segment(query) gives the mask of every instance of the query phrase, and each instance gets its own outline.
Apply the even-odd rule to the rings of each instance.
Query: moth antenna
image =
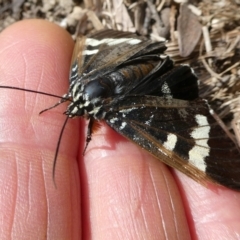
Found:
[[[59,150],[61,141],[62,139],[63,133],[64,131],[69,118],[68,116],[67,116],[62,127],[58,140],[56,149],[54,158],[53,165],[52,176],[55,187],[56,189],[57,187],[55,180],[55,176],[56,164]]]
[[[62,98],[59,102],[50,107],[43,110],[38,113],[41,114],[56,107],[61,104],[67,101],[71,101],[70,100],[66,98]]]
[[[22,91],[30,92],[39,94],[53,97],[60,99],[58,98],[63,99],[67,100],[66,101],[70,99],[65,99],[64,97],[52,94],[39,91],[28,89],[16,87],[8,86],[0,86],[0,88],[10,89]]]
[[[53,94],[43,92],[29,89],[22,88],[9,86],[0,86],[0,88],[11,89],[15,90],[24,91],[28,92],[35,93],[47,96],[55,97],[56,98],[60,98],[60,101],[54,105],[39,112],[39,114],[42,114],[44,112],[54,108],[63,103],[67,101],[71,101],[71,99],[67,97],[63,96],[60,96]]]

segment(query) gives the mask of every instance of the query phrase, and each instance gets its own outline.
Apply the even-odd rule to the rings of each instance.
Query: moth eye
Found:
[[[87,95],[89,100],[96,98],[107,98],[111,96],[112,96],[113,92],[112,91],[112,85],[109,79],[95,79],[97,80],[90,81],[85,87],[84,91],[85,95]]]

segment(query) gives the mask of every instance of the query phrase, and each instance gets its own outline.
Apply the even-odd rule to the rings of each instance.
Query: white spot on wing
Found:
[[[126,122],[122,122],[122,123],[119,129],[122,130],[124,129],[127,124]]]
[[[145,123],[146,125],[151,126],[152,120],[154,116],[153,113],[147,121],[145,121]]]
[[[149,126],[150,126],[151,122],[151,120],[147,120],[146,122],[145,120],[145,124]]]
[[[111,120],[110,118],[110,123],[114,124],[117,120],[118,122],[118,118],[112,118]]]
[[[167,139],[163,144],[163,145],[166,149],[171,151],[175,148],[177,140],[177,136],[173,134],[168,134]]]
[[[164,84],[162,86],[162,92],[165,94],[171,94],[171,91],[167,83],[165,81]]]
[[[205,172],[206,168],[205,159],[209,154],[210,150],[207,142],[208,142],[209,137],[210,127],[206,117],[202,115],[199,114],[195,116],[196,122],[197,122],[199,127],[198,127],[192,131],[191,136],[191,137],[195,139],[195,141],[196,145],[189,151],[189,159],[190,163],[197,167],[199,169]]]
[[[165,96],[166,97],[170,99],[172,98],[171,91],[168,84],[165,82],[164,83],[162,86],[161,90],[162,92]]]
[[[95,50],[85,50],[81,53],[84,55],[92,55],[98,53],[99,50],[97,49],[93,49]]]
[[[138,108],[134,107],[133,108],[125,109],[120,110],[119,112],[127,114],[136,109]]]
[[[87,38],[86,41],[86,45],[89,45],[93,47],[98,46],[102,44],[106,44],[110,46],[113,46],[121,43],[126,42],[131,45],[137,44],[141,42],[141,40],[140,39],[130,38],[121,38],[117,39],[111,38],[107,38],[99,40],[92,38]]]

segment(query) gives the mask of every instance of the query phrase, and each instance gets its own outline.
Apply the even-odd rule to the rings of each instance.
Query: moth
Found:
[[[164,42],[154,42],[146,38],[127,32],[108,30],[97,31],[86,36],[79,36],[76,41],[72,59],[69,80],[69,90],[54,107],[63,102],[70,101],[65,113],[67,117],[60,135],[60,139],[68,119],[74,117],[83,117],[89,120],[86,144],[86,148],[91,139],[94,122],[104,120],[109,126],[122,135],[132,141],[169,166],[177,169],[198,182],[211,181],[236,190],[240,190],[240,153],[238,147],[229,138],[225,132],[217,123],[211,114],[211,110],[206,100],[199,98],[198,87],[198,79],[191,68],[186,65],[175,66],[173,60],[164,53],[166,49]],[[53,173],[54,174],[59,144],[59,141],[54,162]]]

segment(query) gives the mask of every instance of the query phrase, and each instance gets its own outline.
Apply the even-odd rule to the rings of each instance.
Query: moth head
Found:
[[[86,99],[91,101],[95,99],[105,99],[111,96],[112,95],[111,86],[111,82],[106,79],[99,78],[89,82],[85,85],[83,93]]]
[[[80,81],[75,84],[71,90],[72,102],[68,107],[66,114],[70,117],[79,116],[83,116],[87,118],[90,116],[96,116],[100,109],[104,100],[107,99],[113,95],[113,87],[111,81],[107,77],[103,78],[99,77],[98,78],[87,82],[86,84],[82,84]]]

